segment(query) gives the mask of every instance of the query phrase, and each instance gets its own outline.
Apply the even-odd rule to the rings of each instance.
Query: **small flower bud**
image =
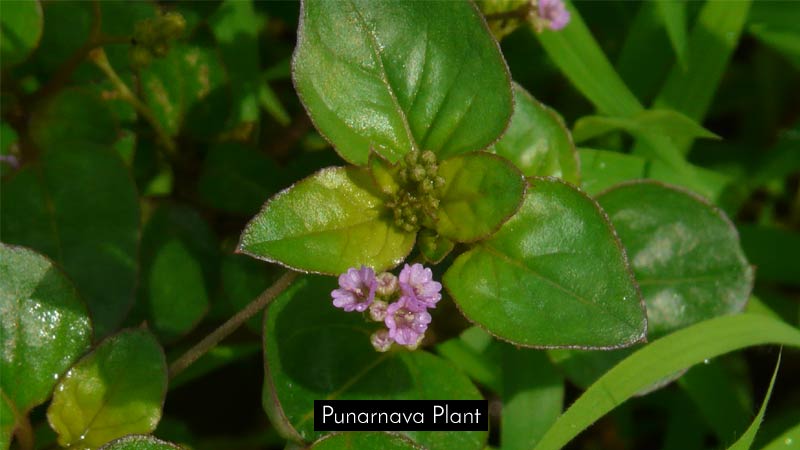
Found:
[[[162,32],[168,39],[177,39],[182,35],[186,27],[186,22],[184,18],[180,13],[174,12],[167,12],[162,18]]]
[[[438,172],[438,167],[435,165],[431,165],[433,166],[428,166],[426,170],[426,174],[428,178],[432,178],[436,176]]]
[[[369,315],[372,320],[380,322],[385,320],[387,312],[388,303],[380,300],[376,300],[369,306]]]
[[[398,280],[396,276],[388,272],[384,272],[377,275],[377,294],[383,298],[387,298],[391,296],[397,292],[398,286]],[[382,318],[377,320],[383,320]]]
[[[393,339],[389,335],[389,330],[385,329],[381,329],[372,334],[370,338],[372,346],[379,352],[384,352],[388,351],[393,343]]]
[[[435,154],[431,151],[430,150],[426,150],[421,154],[421,158],[423,162],[427,165],[431,166],[436,164],[436,158]]]
[[[420,166],[414,166],[411,172],[411,179],[416,182],[420,182],[424,179],[426,175],[426,169]]]

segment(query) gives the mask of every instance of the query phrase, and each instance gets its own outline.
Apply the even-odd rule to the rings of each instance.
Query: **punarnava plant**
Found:
[[[213,354],[193,373],[184,370],[263,309],[264,409],[281,437],[308,448],[414,448],[480,450],[487,447],[486,431],[329,434],[314,428],[314,399],[483,399],[486,392],[503,399],[501,439],[507,448],[558,448],[622,401],[664,386],[704,359],[751,345],[773,343],[800,346],[798,329],[768,316],[740,314],[752,292],[753,270],[740,247],[738,232],[717,203],[723,193],[718,174],[709,176],[684,158],[693,139],[717,137],[696,123],[705,113],[645,108],[614,71],[575,9],[561,0],[407,1],[384,0],[304,1],[290,70],[295,90],[313,125],[345,162],[323,168],[272,196],[242,230],[236,252],[283,266],[275,282],[226,322],[186,350],[183,340],[209,310],[215,270],[228,273],[227,285],[264,284],[263,273],[240,275],[237,264],[259,262],[227,253],[220,264],[219,242],[199,214],[139,197],[172,195],[172,186],[196,171],[182,165],[184,143],[211,141],[216,152],[203,148],[206,202],[250,217],[266,195],[260,185],[255,203],[228,204],[227,185],[209,175],[242,148],[223,140],[252,136],[258,122],[257,100],[276,110],[269,90],[248,90],[264,80],[257,64],[259,29],[251,1],[224,1],[208,21],[190,8],[160,14],[152,2],[49,3],[51,13],[63,7],[93,23],[86,39],[41,88],[37,76],[53,68],[47,58],[19,67],[43,41],[62,54],[59,39],[42,34],[40,2],[3,3],[3,75],[29,74],[3,91],[3,176],[0,259],[1,310],[0,450],[14,444],[25,450],[36,448],[30,416],[48,422],[60,447],[109,450],[178,448],[149,436],[160,422],[166,392],[231,355]],[[513,81],[497,41],[521,26],[531,27],[554,63],[599,111],[577,121],[571,134],[559,115]],[[743,27],[749,2],[708,2],[701,7],[700,26]],[[581,149],[581,158],[594,164],[583,173],[574,140],[588,141],[613,131],[634,136],[633,154]],[[713,83],[678,65],[662,106],[686,82],[706,106],[721,73],[712,73]],[[660,13],[675,13],[667,24],[672,42],[680,43],[681,2],[654,2]],[[219,55],[182,37],[189,30],[204,39],[208,27],[231,71],[212,65]],[[725,29],[691,38],[707,54],[707,37],[726,36],[711,48],[720,59],[734,33]],[[587,390],[559,420],[564,396],[563,375]],[[266,156],[245,151],[233,171],[259,172]],[[230,123],[217,117],[220,91],[238,99]],[[130,140],[120,143],[121,130],[108,101],[128,116]],[[22,153],[5,145],[6,130],[21,133]],[[135,9],[141,20],[103,13],[105,8]],[[739,448],[747,448],[764,413],[763,406]],[[184,352],[167,363],[163,345]],[[128,52],[106,52],[105,45],[126,44]],[[87,78],[87,91],[63,86]],[[693,189],[642,178],[657,176]],[[153,130],[137,141],[140,124]],[[539,406],[550,416],[528,417]],[[172,79],[187,71],[197,79]],[[649,14],[636,24],[649,27]]]

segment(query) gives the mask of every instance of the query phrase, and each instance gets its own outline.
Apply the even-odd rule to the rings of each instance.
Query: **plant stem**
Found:
[[[154,115],[150,108],[146,105],[136,96],[119,76],[111,65],[103,48],[99,47],[89,51],[89,58],[106,76],[114,86],[121,99],[131,104],[134,108],[151,126],[156,132],[161,142],[171,154],[176,149],[176,145],[174,141],[164,129]]]
[[[199,358],[231,334],[250,318],[265,308],[270,302],[287,288],[297,276],[298,272],[288,271],[243,309],[187,351],[169,366],[169,374],[170,380],[184,370]]]
[[[20,448],[23,450],[32,450],[35,448],[34,441],[34,436],[33,429],[27,414],[21,414],[16,418],[17,422],[15,431],[15,435]]]
[[[499,12],[485,15],[486,21],[500,21],[504,20],[513,19],[526,20],[529,14],[532,9],[532,4],[529,2],[513,10]]]

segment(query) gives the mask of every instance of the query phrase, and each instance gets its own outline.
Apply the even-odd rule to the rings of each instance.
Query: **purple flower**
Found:
[[[562,0],[539,0],[538,5],[538,14],[540,18],[547,22],[547,26],[552,30],[559,30],[565,27],[570,20],[570,14],[566,9]]]
[[[416,347],[421,340],[431,320],[431,316],[424,307],[419,309],[417,302],[403,295],[398,301],[391,304],[387,309],[387,314],[385,319],[385,323],[389,330],[389,337],[402,346]]]
[[[372,334],[370,338],[371,343],[376,351],[381,352],[385,352],[389,350],[394,341],[389,335],[389,330],[381,329]]]
[[[353,311],[364,312],[374,300],[377,284],[374,272],[371,268],[366,267],[362,265],[360,269],[350,268],[347,272],[340,275],[338,280],[340,288],[332,291],[331,294],[334,306],[342,309],[348,312]]]
[[[440,292],[442,287],[441,283],[434,281],[431,269],[417,263],[410,266],[407,263],[399,275],[399,283],[404,296],[409,297],[411,302],[417,304],[414,309],[429,308],[433,308],[441,298]]]

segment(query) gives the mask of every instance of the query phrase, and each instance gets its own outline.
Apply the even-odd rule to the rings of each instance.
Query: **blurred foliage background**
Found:
[[[135,326],[147,321],[171,356],[177,355],[255,297],[279,275],[274,267],[233,253],[240,231],[267,198],[317,169],[344,163],[312,126],[291,85],[290,58],[295,44],[299,3],[290,1],[211,0],[194,2],[94,1],[3,2],[1,163],[2,241],[32,247],[59,262],[86,296],[99,339],[122,325]],[[682,26],[673,27],[657,1],[580,1],[574,6],[624,85],[642,105],[659,105],[679,110],[722,138],[687,143],[688,162],[705,170],[695,179],[682,179],[638,152],[635,137],[616,130],[579,142],[585,183],[648,177],[668,180],[707,195],[697,184],[713,183],[713,199],[736,221],[747,256],[757,268],[757,281],[749,309],[773,314],[794,325],[800,320],[800,3],[764,0],[722,3],[717,16],[701,16],[702,1],[685,2]],[[757,349],[729,355],[691,369],[678,383],[623,405],[571,444],[575,448],[712,448],[746,425],[767,387],[775,358],[774,351]],[[271,427],[261,407],[262,363],[258,319],[253,321],[172,383],[157,436],[201,449],[283,448],[284,442]],[[570,44],[521,26],[500,43],[515,81],[562,115],[569,126],[599,111],[612,115],[602,97],[612,95],[611,105],[624,103],[591,59],[564,60]],[[767,443],[800,420],[800,357],[787,351],[758,443]],[[168,13],[180,13],[182,33],[161,38],[143,55],[148,31],[140,24],[169,17]],[[54,441],[39,406],[32,415],[41,449]],[[739,27],[715,29],[738,10],[743,20]],[[581,389],[569,385],[565,403],[575,400]],[[616,154],[615,173],[603,172]],[[489,399],[498,401],[490,386],[482,386]]]

